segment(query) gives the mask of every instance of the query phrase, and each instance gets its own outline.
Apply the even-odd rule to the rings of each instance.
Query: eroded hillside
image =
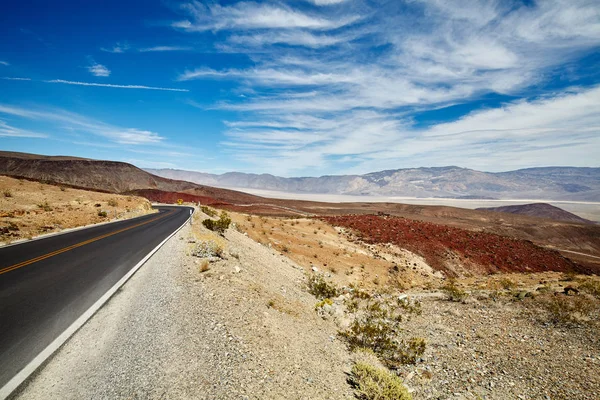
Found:
[[[116,218],[129,218],[153,212],[151,204],[147,199],[140,197],[110,194],[77,189],[0,176],[0,242],[8,243],[17,240],[31,238],[46,233],[107,221]]]

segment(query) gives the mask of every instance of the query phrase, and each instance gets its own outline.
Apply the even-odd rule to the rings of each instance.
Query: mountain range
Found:
[[[600,168],[574,167],[546,167],[522,169],[513,171],[491,173],[453,166],[448,167],[418,168],[388,170],[360,175],[332,175],[328,176],[287,178],[266,174],[255,174],[232,172],[221,175],[174,169],[145,169],[152,174],[171,179],[183,180],[199,184],[227,188],[268,190],[292,193],[305,193],[428,198],[489,199],[536,199],[586,201],[600,201]]]

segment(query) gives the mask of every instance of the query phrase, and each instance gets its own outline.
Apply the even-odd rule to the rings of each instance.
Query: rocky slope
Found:
[[[515,171],[492,173],[452,166],[448,167],[401,169],[376,172],[363,175],[350,175],[286,178],[265,174],[258,175],[233,172],[219,175],[172,169],[147,169],[151,173],[168,178],[185,180],[197,183],[221,187],[246,188],[289,192],[360,195],[462,198],[538,199],[600,201],[600,168],[553,167],[524,169]]]

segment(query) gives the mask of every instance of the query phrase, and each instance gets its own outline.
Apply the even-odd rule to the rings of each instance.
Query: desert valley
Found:
[[[67,397],[75,385],[83,398],[100,393],[103,397],[142,396],[163,391],[180,398],[199,397],[204,390],[218,398],[236,393],[241,398],[346,398],[355,395],[367,398],[462,398],[466,399],[545,398],[590,399],[600,388],[600,343],[597,334],[600,306],[600,225],[545,203],[494,209],[476,209],[383,202],[328,202],[269,198],[155,176],[126,163],[14,153],[0,154],[2,238],[5,245],[80,226],[151,213],[150,203],[192,205],[196,210],[190,223],[138,273],[17,393],[16,398]],[[167,361],[171,372],[159,378],[152,366]],[[95,340],[91,337],[105,325],[123,326]],[[134,372],[128,360],[136,354],[146,354]],[[229,216],[226,229],[213,231],[226,212]],[[133,329],[139,340],[130,342],[122,329]],[[186,333],[165,342],[171,328]],[[102,380],[111,383],[97,393],[96,385]],[[143,299],[145,306],[127,304],[134,299]]]

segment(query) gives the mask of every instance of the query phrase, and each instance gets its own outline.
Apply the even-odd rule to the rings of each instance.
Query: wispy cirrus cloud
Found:
[[[359,17],[355,15],[344,16],[343,18],[328,18],[299,11],[283,4],[269,4],[250,2],[240,2],[227,6],[223,6],[213,3],[206,5],[196,1],[189,3],[181,5],[191,18],[172,23],[172,27],[192,32],[228,30],[235,29],[290,29],[299,28],[313,30],[329,30],[339,28],[357,21]]]
[[[307,0],[314,4],[318,6],[326,6],[338,4],[346,2],[348,0]]]
[[[111,71],[106,67],[103,65],[97,63],[93,63],[93,64],[87,67],[88,71],[93,75],[97,77],[106,77],[110,76]]]
[[[170,88],[148,86],[142,85],[131,85],[109,84],[89,82],[70,81],[66,80],[58,79],[48,80],[42,81],[48,83],[53,83],[84,86],[101,87],[127,89],[156,90],[161,91],[188,92],[190,91],[188,89]]]
[[[117,42],[116,44],[111,47],[106,48],[104,47],[100,49],[105,52],[114,53],[118,54],[127,52],[131,47],[127,42]]]
[[[4,121],[0,119],[0,137],[4,137],[27,138],[45,138],[49,137],[47,134],[35,132],[19,128],[9,125]]]
[[[4,61],[0,61],[0,65],[7,66],[11,65],[7,62],[5,61]]]
[[[54,128],[63,130],[66,129],[103,137],[115,143],[127,145],[148,145],[163,143],[164,138],[157,133],[147,130],[135,128],[125,128],[116,126],[74,113],[59,109],[39,109],[25,108],[0,104],[0,114],[4,114],[11,115],[30,120],[42,121],[54,124]]]
[[[339,168],[369,170],[411,165],[417,160],[420,165],[445,165],[453,163],[490,169],[502,169],[502,163],[535,165],[541,154],[554,155],[560,146],[567,146],[565,133],[570,125],[581,143],[594,147],[597,143],[578,121],[576,109],[568,106],[561,131],[518,114],[528,108],[542,115],[549,115],[548,108],[563,98],[584,100],[591,108],[600,107],[596,89],[548,93],[550,98],[536,99],[553,70],[600,47],[600,9],[585,0],[564,1],[552,0],[526,5],[518,2],[477,0],[466,7],[462,1],[417,1],[373,3],[359,0],[345,1],[342,7],[324,7],[337,1],[314,0],[312,8],[241,2],[228,6],[189,3],[184,7],[190,18],[173,26],[189,32],[220,32],[215,47],[224,51],[247,54],[252,61],[247,68],[215,69],[200,65],[180,73],[177,80],[226,80],[238,83],[238,91],[247,95],[221,100],[215,107],[238,113],[238,120],[228,122],[226,146],[240,159],[265,172],[286,165],[290,171],[306,173],[307,169]],[[474,114],[460,123],[478,124],[476,130],[434,140],[435,126],[430,131],[416,128],[413,119],[421,112],[476,100],[487,94],[511,95],[521,100],[500,108],[498,119],[488,119],[492,114]],[[575,151],[586,151],[585,145],[571,145],[559,158],[566,164],[582,164]],[[493,138],[492,127],[513,126],[509,119],[517,117],[519,126],[503,132],[511,139]],[[511,147],[530,150],[531,157],[508,160]],[[479,130],[489,129],[487,143],[479,139]],[[517,136],[517,132],[528,132],[528,136]],[[446,152],[441,150],[442,143],[449,146]],[[585,119],[598,123],[587,113]],[[534,140],[545,145],[533,147]],[[536,86],[535,94],[527,91]]]
[[[138,49],[139,52],[163,52],[184,51],[189,51],[193,49],[192,47],[186,46],[155,46],[151,47],[147,47]]]
[[[143,85],[130,85],[114,84],[104,83],[88,82],[72,81],[60,79],[55,79],[51,80],[43,80],[38,82],[58,84],[63,84],[80,86],[97,87],[124,89],[149,90],[165,91],[178,92],[189,92],[189,89],[174,88],[158,87]],[[32,78],[6,77],[1,78],[7,80],[20,81],[32,81]]]
[[[102,47],[101,50],[107,52],[119,54],[130,52],[148,53],[149,52],[165,52],[186,51],[190,51],[194,48],[190,46],[172,45],[162,45],[142,47],[134,47],[126,42],[118,42],[111,47]]]

